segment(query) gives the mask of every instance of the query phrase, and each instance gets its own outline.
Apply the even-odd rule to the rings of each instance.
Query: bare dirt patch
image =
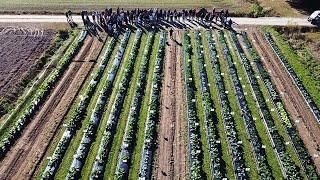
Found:
[[[177,29],[173,35],[173,39],[169,39],[167,48],[166,49],[166,55],[164,65],[164,71],[163,88],[161,94],[160,122],[159,128],[157,156],[155,172],[153,173],[156,179],[185,179],[186,167],[186,159],[185,155],[186,148],[184,140],[185,125],[183,113],[183,89],[181,69],[181,32]]]
[[[0,30],[0,99],[4,98],[9,100],[10,102],[15,101],[17,97],[21,92],[17,92],[24,89],[16,88],[26,75],[31,66],[33,66],[42,53],[47,49],[51,41],[55,34],[54,30],[35,29],[12,27],[1,27]]]

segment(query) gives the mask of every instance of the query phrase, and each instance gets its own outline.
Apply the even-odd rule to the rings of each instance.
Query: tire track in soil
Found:
[[[158,179],[169,179],[184,178],[185,162],[185,147],[182,135],[184,130],[183,126],[183,92],[181,79],[182,79],[181,71],[180,56],[180,47],[174,40],[169,38],[168,42],[169,44],[166,50],[166,54],[164,68],[164,74],[163,85],[161,95],[161,99],[160,118],[159,127],[157,157],[155,169],[153,175]],[[179,41],[180,37],[180,31],[175,31],[173,35],[175,40]]]
[[[7,157],[4,158],[0,166],[0,179],[30,179],[34,171],[36,165],[43,157],[58,127],[61,123],[71,105],[92,68],[94,64],[88,57],[96,48],[89,48],[92,46],[98,46],[96,41],[94,42],[93,38],[87,38],[82,48],[69,68],[60,81],[58,85],[54,88],[53,92],[45,104],[41,107],[39,112],[31,121],[29,125],[23,133],[21,137],[12,149],[8,153]]]
[[[320,157],[316,158],[312,155],[317,154],[317,150],[320,146],[320,130],[313,115],[304,100],[291,78],[284,68],[280,61],[273,52],[273,51],[269,45],[264,39],[263,35],[260,33],[253,33],[251,35],[255,41],[254,43],[257,48],[258,52],[264,57],[262,61],[265,67],[267,68],[270,75],[278,90],[286,108],[286,109],[291,117],[292,123],[296,128],[298,130],[299,134],[311,156],[312,156],[318,172],[320,172]]]

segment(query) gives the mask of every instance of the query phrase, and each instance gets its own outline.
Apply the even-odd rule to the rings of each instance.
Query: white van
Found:
[[[320,10],[316,10],[318,11],[315,11],[309,16],[308,21],[312,23],[311,24],[320,26]]]

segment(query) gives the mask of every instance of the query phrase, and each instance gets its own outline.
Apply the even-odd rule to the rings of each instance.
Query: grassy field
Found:
[[[78,12],[82,10],[102,10],[107,7],[111,7],[115,8],[119,7],[132,9],[130,8],[175,8],[179,9],[184,8],[198,8],[202,7],[211,8],[217,8],[230,9],[231,13],[241,15],[245,15],[249,14],[252,9],[252,3],[255,1],[247,0],[185,0],[181,1],[177,0],[163,0],[159,1],[145,0],[75,0],[30,0],[26,2],[19,0],[13,0],[9,1],[5,0],[0,0],[0,13],[18,13],[16,14],[25,13],[49,13],[59,14],[63,13],[68,9]],[[306,16],[306,12],[300,11],[294,8],[285,0],[279,0],[275,2],[274,0],[258,0],[259,5],[263,7],[263,9],[271,13],[266,15],[276,16],[301,17]]]
[[[295,9],[291,7],[287,0],[276,0],[278,1],[270,0],[261,0],[259,1],[261,5],[262,6],[268,9],[272,9],[272,13],[277,16],[299,17],[303,16],[302,13]]]
[[[186,0],[182,1],[174,0],[163,0],[159,1],[143,0],[89,0],[88,1],[80,0],[31,0],[27,2],[23,2],[19,0],[14,0],[10,1],[4,0],[0,0],[0,12],[4,12],[9,13],[9,12],[20,13],[64,13],[67,9],[71,9],[73,11],[79,12],[82,10],[102,10],[109,6],[114,8],[118,7],[129,8],[153,8],[157,7],[162,8],[197,8],[201,7],[212,8],[227,8],[235,12],[246,12],[252,3],[246,0]]]

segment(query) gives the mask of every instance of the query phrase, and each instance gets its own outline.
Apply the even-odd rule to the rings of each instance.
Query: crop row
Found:
[[[161,86],[163,61],[165,54],[166,38],[167,34],[164,30],[160,34],[159,50],[158,48],[155,64],[152,81],[151,92],[149,103],[148,111],[145,128],[144,139],[139,172],[139,178],[146,179],[150,179],[152,163],[153,153],[154,148],[156,139],[155,135],[156,129],[156,124],[158,120],[159,111],[160,97]]]
[[[275,120],[273,120],[269,110],[267,104],[261,91],[256,77],[252,67],[249,61],[245,55],[243,50],[235,34],[232,34],[232,39],[235,45],[243,67],[245,71],[247,77],[249,81],[250,86],[253,92],[262,117],[262,119],[264,122],[265,127],[267,130],[269,138],[272,144],[274,147],[274,143],[272,137],[268,128],[267,122],[271,122]],[[285,170],[284,170],[278,153],[275,148],[275,152],[279,162],[283,174],[285,177]]]
[[[103,178],[104,171],[113,138],[119,118],[125,97],[127,93],[127,89],[128,89],[132,73],[134,69],[134,66],[140,45],[141,44],[142,30],[138,29],[136,33],[128,62],[125,67],[125,70],[120,81],[119,90],[116,95],[115,99],[112,105],[111,111],[108,118],[107,122],[107,126],[105,128],[99,147],[91,172],[90,179],[99,179]]]
[[[313,162],[306,148],[297,131],[294,126],[292,126],[291,122],[282,102],[278,93],[276,89],[272,83],[270,78],[268,74],[264,68],[263,68],[260,57],[258,55],[253,48],[248,38],[246,33],[243,33],[243,37],[246,48],[247,47],[253,58],[260,75],[261,75],[263,81],[266,86],[272,101],[276,108],[284,126],[291,140],[296,151],[302,166],[307,174],[308,178],[313,179],[317,179],[318,176]],[[260,104],[264,103],[265,105],[264,99],[257,98],[259,99],[257,100],[262,102]],[[269,112],[268,118],[270,116],[271,116]],[[261,96],[262,98],[262,93]]]
[[[227,92],[224,85],[223,79],[220,68],[220,64],[219,62],[214,40],[213,40],[211,32],[207,31],[207,37],[210,47],[210,52],[211,62],[214,68],[214,76],[219,97],[220,103],[222,110],[222,115],[224,119],[224,127],[226,132],[229,149],[232,155],[232,162],[235,174],[237,179],[248,179],[248,174],[247,174],[244,160],[243,156],[244,154],[243,149],[241,143],[238,138],[238,132],[237,132],[233,116],[232,117],[232,112],[227,95]],[[227,59],[229,55],[227,53],[226,46],[222,46],[223,58]],[[220,38],[219,40],[222,45],[225,43],[220,34]]]
[[[52,178],[56,172],[67,149],[72,139],[80,125],[82,120],[86,114],[86,110],[91,100],[99,82],[102,77],[116,43],[116,38],[113,38],[109,41],[107,49],[104,55],[103,54],[102,60],[96,71],[95,71],[91,80],[88,86],[82,95],[80,100],[74,111],[73,111],[69,122],[53,153],[49,160],[49,161],[42,174],[42,178]]]
[[[188,154],[189,162],[189,175],[190,179],[202,179],[201,162],[201,151],[200,138],[200,134],[199,129],[200,131],[199,123],[197,118],[197,114],[195,94],[195,84],[193,78],[192,66],[192,62],[191,58],[192,54],[191,38],[187,30],[184,34],[184,42],[183,40],[184,48],[184,65],[185,87],[186,94],[187,110],[188,135],[188,146],[189,156]]]
[[[108,73],[108,76],[106,82],[101,90],[98,98],[92,113],[89,121],[85,129],[79,146],[74,156],[73,155],[73,160],[67,175],[67,179],[73,179],[78,177],[84,164],[92,142],[94,138],[97,128],[102,117],[107,100],[110,95],[111,88],[116,75],[120,65],[127,44],[131,33],[130,30],[126,30],[126,31],[122,40],[117,54],[113,62],[111,69]]]
[[[130,109],[125,130],[125,134],[122,141],[121,150],[118,159],[117,167],[115,175],[115,179],[123,179],[127,178],[132,154],[137,126],[141,104],[143,93],[145,89],[148,66],[152,50],[152,46],[154,41],[155,32],[148,32],[148,37],[146,45],[144,50],[142,59],[136,84],[134,93],[133,98],[130,105]]]
[[[320,113],[319,109],[308,92],[307,91],[302,83],[294,71],[294,70],[290,65],[283,54],[282,53],[277,45],[272,38],[271,34],[267,32],[267,33],[264,34],[266,39],[270,45],[280,61],[287,71],[302,95],[318,122],[320,125]]]
[[[72,44],[59,62],[57,66],[46,80],[42,83],[34,97],[25,109],[21,116],[19,117],[2,138],[0,144],[0,159],[4,157],[6,153],[14,143],[17,138],[18,138],[25,127],[29,122],[35,113],[40,107],[44,103],[45,99],[49,96],[51,90],[55,85],[61,77],[70,64],[72,59],[77,53],[81,47],[87,34],[87,31],[83,31],[80,35]],[[9,120],[6,121],[9,122]]]
[[[234,88],[238,100],[238,104],[241,110],[241,114],[244,121],[250,138],[250,142],[252,147],[257,164],[258,168],[258,172],[261,179],[273,179],[271,169],[268,163],[265,150],[262,143],[257,130],[252,116],[246,100],[245,95],[243,91],[242,86],[239,80],[238,74],[231,56],[228,54],[227,62],[229,68],[229,72],[231,76]],[[237,51],[241,61],[246,70],[248,70],[248,61],[245,55],[242,50],[240,45],[236,38],[236,36],[233,32],[232,39]],[[253,83],[254,75],[252,71],[246,71],[247,75],[249,78],[250,85],[258,85]],[[225,41],[223,47],[226,47]],[[221,38],[225,39],[223,36]]]
[[[265,121],[266,126],[271,138],[270,139],[276,151],[282,166],[284,173],[285,176],[290,179],[301,179],[301,176],[298,169],[293,161],[289,155],[286,151],[286,149],[283,137],[281,136],[277,127],[275,123],[271,117],[269,119],[270,114],[265,111],[264,112],[264,116],[266,116]],[[262,79],[267,89],[272,101],[279,101],[279,96],[275,88],[272,83],[270,78],[263,66],[260,57],[256,54],[258,53],[253,53],[253,50],[250,50],[252,56],[255,64]],[[261,101],[260,105],[262,102],[262,100],[258,100]]]
[[[217,128],[215,124],[217,124],[217,117],[214,111],[215,111],[213,102],[211,98],[208,81],[207,74],[205,68],[204,53],[201,35],[200,31],[195,31],[195,38],[196,54],[198,65],[198,74],[200,78],[200,87],[202,99],[202,106],[204,111],[205,117],[205,125],[206,133],[208,144],[208,148],[210,156],[212,174],[215,178],[220,179],[224,176],[222,167],[221,162],[221,146],[218,140],[218,135]]]

